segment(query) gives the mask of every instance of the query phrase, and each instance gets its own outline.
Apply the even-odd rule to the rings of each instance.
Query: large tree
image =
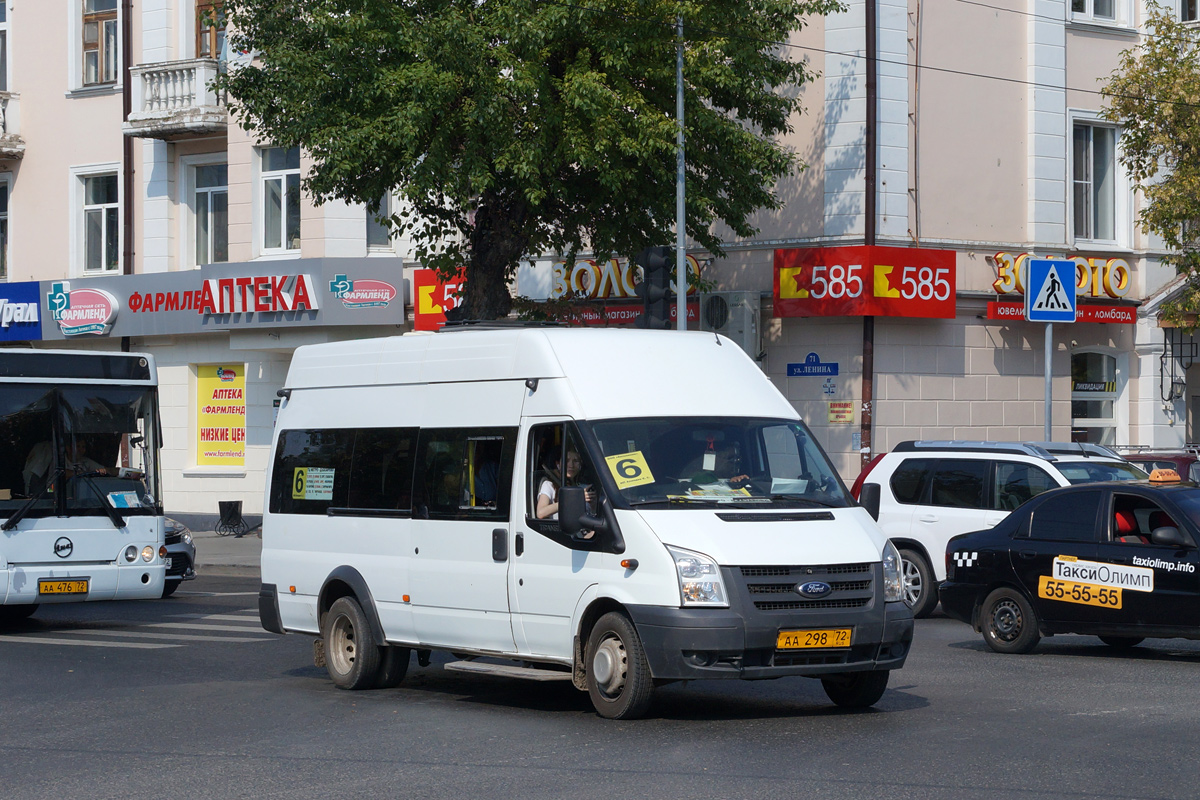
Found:
[[[776,180],[802,165],[778,140],[800,110],[799,87],[813,78],[800,55],[782,43],[811,16],[838,8],[835,0],[225,0],[225,13],[234,50],[254,55],[250,65],[231,70],[222,82],[240,125],[265,141],[303,148],[314,159],[304,187],[319,203],[332,198],[369,203],[394,190],[406,201],[392,223],[415,236],[421,261],[448,274],[466,266],[465,317],[505,317],[512,303],[506,286],[522,256],[589,249],[600,254],[626,254],[673,241],[676,161],[675,82],[676,14],[682,14],[686,33],[687,234],[711,252],[722,253],[713,224],[718,219],[740,236],[753,236],[752,213],[780,205],[773,191]]]
[[[1123,52],[1120,64],[1104,88],[1107,118],[1121,125],[1121,161],[1146,200],[1138,217],[1143,230],[1160,236],[1170,252],[1164,259],[1188,278],[1181,292],[1161,308],[1164,319],[1194,329],[1200,305],[1200,45],[1200,32],[1193,26],[1178,22],[1173,6],[1150,5],[1144,35],[1136,46]]]

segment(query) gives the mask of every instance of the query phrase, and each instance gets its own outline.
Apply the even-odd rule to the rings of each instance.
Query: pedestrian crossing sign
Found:
[[[1075,263],[1070,259],[1028,259],[1025,283],[1025,319],[1031,322],[1075,322],[1077,309],[1075,287]]]

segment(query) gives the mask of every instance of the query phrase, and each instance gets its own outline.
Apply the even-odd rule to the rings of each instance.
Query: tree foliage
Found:
[[[392,223],[416,239],[419,259],[447,275],[466,265],[466,316],[482,318],[504,317],[512,305],[506,285],[522,256],[546,252],[572,257],[577,250],[623,255],[673,240],[676,159],[675,84],[675,15],[683,14],[686,35],[687,234],[704,248],[722,254],[712,223],[719,219],[740,236],[754,235],[750,217],[758,209],[779,207],[772,187],[799,163],[778,141],[799,111],[799,89],[813,74],[793,52],[777,45],[803,26],[805,17],[837,9],[836,0],[225,0],[233,50],[254,54],[253,64],[232,70],[220,81],[243,128],[277,145],[302,146],[314,161],[304,187],[319,203],[332,198],[369,203],[394,190],[406,201]]]
[[[1107,118],[1121,125],[1121,161],[1145,199],[1138,221],[1145,231],[1159,235],[1170,252],[1164,259],[1187,278],[1183,291],[1162,306],[1161,316],[1174,324],[1194,329],[1200,305],[1200,31],[1177,20],[1173,7],[1149,6],[1146,33],[1138,45],[1122,53],[1120,64],[1104,88]]]

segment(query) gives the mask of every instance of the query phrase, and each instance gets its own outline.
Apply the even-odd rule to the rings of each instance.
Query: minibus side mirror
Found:
[[[873,519],[878,522],[881,498],[881,488],[880,484],[874,483],[865,483],[860,487],[859,505],[866,509]]]
[[[576,540],[585,541],[583,534],[589,531],[594,531],[594,540],[604,536],[609,540],[607,550],[618,554],[624,552],[625,544],[617,523],[612,507],[607,498],[600,499],[600,517],[594,517],[589,514],[586,502],[585,489],[581,487],[562,487],[558,493],[559,505],[558,516],[561,531]]]

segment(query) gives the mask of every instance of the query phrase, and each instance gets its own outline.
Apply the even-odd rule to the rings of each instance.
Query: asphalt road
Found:
[[[967,626],[941,617],[919,621],[913,654],[875,710],[849,713],[832,708],[816,680],[676,684],[659,690],[649,719],[613,723],[595,715],[585,694],[570,687],[460,674],[415,664],[399,689],[356,693],[337,690],[312,663],[310,638],[267,634],[256,624],[257,579],[208,573],[165,601],[46,606],[29,622],[0,635],[0,799],[37,798],[476,798],[902,798],[1194,798],[1197,794],[1195,741],[1200,705],[1194,686],[1200,666],[1200,642],[1162,641],[1119,655],[1090,637],[1053,637],[1028,656],[993,655]]]

